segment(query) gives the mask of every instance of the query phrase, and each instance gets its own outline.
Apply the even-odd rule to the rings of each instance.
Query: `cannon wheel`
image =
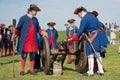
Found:
[[[48,39],[45,37],[44,36],[41,43],[42,47],[41,52],[42,63],[43,69],[46,75],[48,75],[50,71],[50,49],[48,43]]]
[[[86,66],[87,56],[86,57],[85,44],[86,42],[83,38],[80,42],[79,44],[78,42],[78,48],[81,50],[77,52],[79,52],[79,54],[76,54],[75,67],[77,72],[83,73]]]

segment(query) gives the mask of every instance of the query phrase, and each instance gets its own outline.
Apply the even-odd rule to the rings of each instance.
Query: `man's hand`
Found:
[[[17,37],[17,35],[13,35],[12,37],[12,41],[14,41]]]
[[[41,33],[41,34],[43,37],[47,37],[48,39],[48,35],[46,31],[44,29]]]

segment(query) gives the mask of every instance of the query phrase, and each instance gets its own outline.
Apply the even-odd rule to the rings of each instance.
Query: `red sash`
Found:
[[[51,44],[52,48],[56,47],[54,45],[54,36],[52,30],[51,32],[49,44],[49,47]]]

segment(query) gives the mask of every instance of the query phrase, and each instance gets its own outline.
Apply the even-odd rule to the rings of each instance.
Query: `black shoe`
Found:
[[[97,73],[97,75],[103,76],[105,74],[103,73]]]
[[[101,76],[102,76],[105,74],[103,73],[98,74]]]
[[[23,70],[22,72],[21,70],[20,75],[22,75],[23,77],[24,74]]]
[[[67,64],[71,64],[73,62],[67,62]]]
[[[36,75],[36,72],[35,71],[31,72],[30,70],[30,74],[32,75]]]
[[[82,75],[92,77],[95,75],[86,73]]]
[[[41,71],[41,69],[34,69],[34,70],[36,73]]]

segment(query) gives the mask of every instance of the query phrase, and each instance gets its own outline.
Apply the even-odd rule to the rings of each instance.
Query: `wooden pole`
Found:
[[[12,69],[13,75],[12,74],[14,80],[15,74],[14,68],[15,62],[14,63],[15,58],[15,53],[14,48],[15,50],[14,41],[14,40],[13,41],[13,58],[12,56],[13,62],[13,71]],[[13,38],[12,39],[14,39],[14,36],[16,34],[14,34],[16,23],[16,19],[13,19],[12,24],[13,22],[13,29],[12,34],[13,32],[12,36]]]

